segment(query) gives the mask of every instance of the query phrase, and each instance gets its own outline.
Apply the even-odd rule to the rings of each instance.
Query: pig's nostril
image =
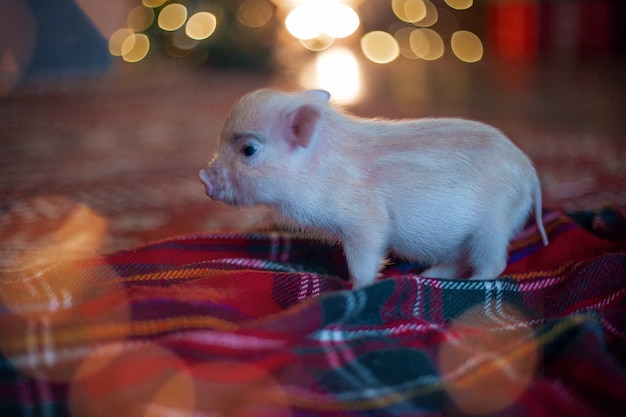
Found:
[[[199,177],[205,186],[206,190],[206,194],[210,197],[213,191],[213,186],[206,170],[205,171],[204,169],[199,171]]]

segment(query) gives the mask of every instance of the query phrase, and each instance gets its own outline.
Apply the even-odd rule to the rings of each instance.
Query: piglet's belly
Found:
[[[416,233],[410,234],[405,231],[397,234],[389,241],[389,250],[397,256],[410,260],[417,260],[432,264],[454,261],[463,250],[462,243],[467,241],[467,236],[463,236],[451,230],[427,230],[423,233]]]
[[[394,211],[389,235],[389,249],[395,254],[406,259],[423,261],[433,263],[452,261],[464,250],[463,246],[467,243],[475,229],[481,224],[480,216],[476,210],[472,210],[465,206],[430,207],[420,204],[416,204],[421,207],[412,207],[416,209],[403,212]]]

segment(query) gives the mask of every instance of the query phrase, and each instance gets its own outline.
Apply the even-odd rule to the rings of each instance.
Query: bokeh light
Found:
[[[142,0],[142,4],[147,7],[154,8],[160,7],[160,6],[164,4],[167,0]]]
[[[144,342],[140,348],[133,347],[129,342],[117,342],[99,346],[85,357],[71,380],[68,395],[68,405],[73,417],[145,416],[171,415],[163,410],[176,410],[176,415],[192,416],[196,404],[195,397],[196,390],[192,379],[182,380],[179,376],[189,376],[186,364],[174,353],[156,343]],[[178,396],[168,395],[164,390],[168,390],[173,379],[179,384]],[[146,384],[147,374],[156,383]]]
[[[359,26],[360,22],[358,15],[352,8],[347,5],[339,3],[331,3],[332,7],[327,8],[325,30],[322,32],[337,38],[344,38],[349,36],[356,31]]]
[[[176,30],[180,28],[184,25],[187,18],[187,8],[183,5],[178,3],[174,3],[168,5],[161,10],[158,17],[158,24],[161,29],[168,31],[172,31]]]
[[[319,0],[321,1],[311,2],[297,7],[290,12],[285,20],[285,25],[290,34],[301,40],[310,40],[324,34],[337,38],[343,38],[349,36],[355,32],[361,23],[357,13],[348,5],[334,1],[328,0]]]
[[[195,40],[200,40],[205,39],[212,35],[216,28],[217,22],[216,16],[208,12],[198,12],[191,16],[187,22],[185,29],[185,32],[188,37]]]
[[[86,356],[70,382],[68,397],[68,404],[72,417],[142,416],[146,417],[169,416],[183,417],[204,416],[228,416],[235,417],[264,416],[287,417],[292,416],[288,395],[268,370],[252,364],[230,360],[205,360],[196,364],[186,363],[177,353],[155,343],[144,341],[137,343],[128,341],[105,344],[97,347]]]
[[[132,9],[129,13],[127,19],[128,28],[136,32],[140,32],[145,30],[152,24],[154,20],[155,14],[153,9],[142,6],[139,6]]]
[[[381,64],[392,62],[399,56],[400,50],[397,40],[389,33],[381,31],[373,31],[364,35],[361,39],[361,49],[366,57],[373,62]]]
[[[78,260],[100,252],[109,235],[109,221],[88,206],[63,196],[42,195],[19,201],[0,217],[0,228],[3,232],[3,241],[12,249],[2,255],[0,273],[0,306],[5,316],[0,331],[0,352],[18,371],[41,380],[60,382],[70,381],[78,365],[77,361],[67,360],[66,354],[79,345],[95,345],[107,337],[100,330],[115,322],[114,331],[125,336],[130,326],[130,309],[122,282],[112,267],[103,258],[91,258],[90,267],[96,268],[106,285],[93,285],[93,281],[85,276],[85,264]],[[101,317],[99,308],[86,305],[88,301],[100,297],[104,292],[114,295],[113,316]],[[66,349],[55,349],[55,343],[69,339],[77,343],[65,344]]]
[[[528,320],[523,313],[510,304],[503,303],[498,305],[479,305],[470,309],[457,318],[450,326],[449,332],[459,336],[445,341],[439,347],[439,367],[447,393],[464,415],[487,415],[502,411],[515,402],[531,383],[537,369],[539,350],[538,343],[532,328],[527,325]]]
[[[114,32],[109,39],[108,45],[110,54],[114,56],[122,56],[122,46],[126,40],[134,35],[134,33],[131,29],[127,28],[122,28]]]
[[[189,36],[182,30],[178,30],[173,33],[168,44],[168,49],[167,51],[170,56],[180,58],[189,55],[193,49],[197,46],[198,40],[193,39]]]
[[[483,56],[483,46],[479,37],[473,33],[468,31],[456,31],[451,38],[451,48],[456,57],[462,61],[470,63],[476,62],[481,60]]]
[[[414,28],[410,27],[402,27],[394,32],[394,36],[398,43],[401,55],[406,58],[411,59],[418,59],[418,57],[413,51],[410,44],[410,34],[413,32]]]
[[[469,8],[473,5],[473,0],[445,0],[445,3],[449,5],[452,8],[458,10],[465,10]]]
[[[285,20],[285,24],[288,31],[296,38],[303,40],[313,39],[321,34],[322,30],[316,20],[317,19],[321,18],[321,16],[310,15],[307,7],[301,6],[291,11]],[[313,8],[311,9],[314,11],[317,9]]]
[[[323,34],[315,38],[303,40],[299,40],[302,45],[307,49],[313,51],[322,51],[330,47],[334,43],[335,39],[334,37],[327,35]]]
[[[420,27],[429,27],[437,23],[438,19],[438,14],[439,16],[438,10],[430,0],[420,0],[423,1],[426,8],[426,15],[421,19],[412,23]]]
[[[435,60],[443,56],[445,47],[443,40],[439,34],[433,30],[428,28],[419,28],[412,31],[410,35],[410,43],[412,51],[420,58],[427,60]]]
[[[384,64],[394,61],[400,55],[408,59],[436,60],[445,54],[444,39],[451,39],[451,46],[456,57],[463,62],[475,62],[482,59],[482,41],[469,32],[460,31],[457,16],[451,10],[465,10],[473,5],[473,0],[444,0],[449,7],[437,9],[432,0],[391,0],[389,6],[400,21],[393,24],[385,31],[373,31],[361,37],[360,44],[362,52],[369,61]],[[242,31],[251,34],[250,28],[260,28],[274,21],[277,8],[281,9],[286,32],[296,38],[302,47],[310,51],[322,52],[336,45],[338,39],[350,37],[359,29],[361,19],[354,5],[361,2],[342,0],[243,0],[233,12],[239,29],[225,30],[235,42],[246,43],[250,40],[241,36]],[[122,56],[128,63],[143,59],[150,48],[150,38],[135,37],[134,35],[150,30],[155,19],[157,28],[174,33],[166,37],[166,53],[174,57],[188,56],[205,39],[211,36],[220,24],[221,14],[202,11],[192,14],[184,4],[159,0],[142,0],[142,5],[131,9],[127,19],[128,27],[115,32],[109,39],[109,50],[112,55]],[[279,46],[275,52],[276,56],[282,55]],[[128,53],[122,53],[123,44]]]
[[[245,0],[240,6],[237,12],[237,18],[243,25],[254,28],[261,27],[268,23],[274,15],[274,7],[266,0]]]
[[[309,89],[323,89],[331,92],[331,99],[338,104],[349,104],[358,100],[362,92],[361,72],[359,64],[353,52],[347,48],[341,47],[334,47],[317,55],[313,65],[306,69],[303,73],[303,78],[300,80],[303,87]]]
[[[391,6],[394,13],[400,20],[411,23],[419,21],[426,17],[426,13],[427,11],[426,6],[423,0],[392,0]]]
[[[140,61],[145,58],[149,51],[150,47],[150,42],[148,37],[144,34],[138,33],[140,34],[134,34],[130,36],[123,42],[121,50],[124,61],[131,63],[135,63]]]

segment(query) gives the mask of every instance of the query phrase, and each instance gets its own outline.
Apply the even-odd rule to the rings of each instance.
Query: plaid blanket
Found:
[[[570,216],[558,211],[545,212],[543,220],[552,242],[544,248],[535,226],[531,224],[511,243],[509,264],[502,278],[490,281],[451,281],[422,278],[419,274],[424,265],[393,260],[377,284],[358,291],[349,291],[346,266],[340,248],[283,233],[202,235],[178,237],[111,254],[33,269],[4,269],[0,278],[0,416],[437,416],[476,415],[529,416],[622,416],[626,407],[626,208]]]

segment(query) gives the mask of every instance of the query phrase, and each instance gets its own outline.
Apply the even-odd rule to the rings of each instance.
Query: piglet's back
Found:
[[[340,159],[342,164],[354,164],[380,181],[402,183],[407,186],[421,183],[429,185],[452,183],[457,184],[464,183],[470,187],[476,182],[497,188],[497,184],[512,180],[520,183],[530,180],[535,173],[532,164],[525,154],[497,129],[482,123],[468,120],[451,118],[440,118],[408,120],[363,119],[340,113],[325,115],[334,119],[325,125],[330,129],[322,135],[326,139],[325,152],[345,156]]]

